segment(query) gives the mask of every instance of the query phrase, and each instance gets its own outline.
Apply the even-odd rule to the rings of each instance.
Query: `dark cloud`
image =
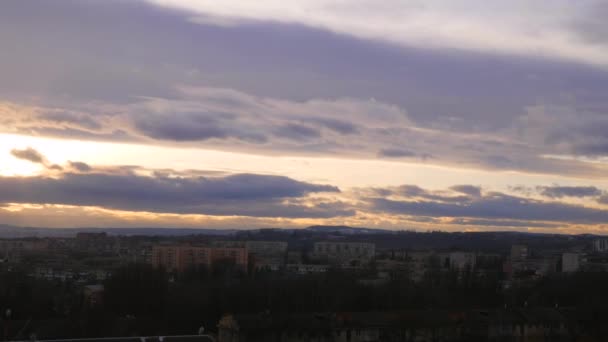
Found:
[[[378,152],[378,156],[382,157],[391,158],[413,157],[417,156],[417,154],[409,150],[396,148],[385,148],[387,149],[382,149]]]
[[[304,140],[308,140],[321,137],[321,132],[315,128],[305,125],[294,123],[289,123],[280,127],[275,130],[275,135],[281,137],[293,140],[299,141]]]
[[[605,134],[580,130],[551,111],[529,135],[518,135],[518,121],[530,106],[555,104],[573,108],[574,121],[598,127],[590,117],[607,112],[605,91],[608,87],[608,73],[574,63],[452,49],[429,49],[412,46],[395,47],[299,25],[273,22],[240,22],[238,26],[194,25],[188,13],[157,8],[138,1],[86,1],[60,0],[35,3],[13,0],[2,2],[0,13],[0,40],[12,49],[4,49],[0,69],[0,78],[12,81],[0,83],[1,99],[55,110],[41,112],[42,124],[22,128],[3,117],[4,130],[36,135],[97,140],[135,140],[155,143],[192,142],[227,151],[275,154],[279,152],[393,158],[425,158],[424,151],[437,157],[436,162],[462,166],[544,173],[584,175],[592,166],[568,160],[560,169],[538,156],[552,154],[606,155],[608,146]],[[196,109],[180,110],[175,107],[135,109],[128,106],[153,98],[182,100],[179,87],[226,89],[252,97],[217,96],[203,98]],[[601,41],[605,6],[599,6],[571,24],[588,40]],[[542,138],[557,126],[573,136],[561,137],[563,143],[552,144]],[[347,111],[337,106],[316,108],[319,102],[330,102],[347,98],[352,103]],[[114,113],[130,123],[102,120],[103,113]],[[400,114],[377,123],[389,106]],[[394,135],[377,133],[386,128],[396,128]],[[97,107],[105,110],[86,116],[85,103],[93,113]],[[501,144],[489,144],[487,137],[500,138]],[[407,149],[393,148],[408,141]],[[274,135],[291,141],[273,141]],[[470,145],[467,149],[455,148],[456,144]],[[339,149],[319,148],[340,145]],[[133,120],[133,112],[143,117]]]
[[[29,134],[34,133],[34,135],[48,136],[57,138],[99,141],[107,141],[114,142],[118,141],[125,142],[133,142],[137,141],[141,142],[141,139],[138,138],[121,129],[116,129],[109,132],[92,132],[87,130],[65,127],[67,128],[61,128],[45,126],[38,126],[34,127],[29,127],[18,130],[23,134]]]
[[[22,150],[16,149],[11,150],[11,154],[15,157],[20,159],[29,161],[33,163],[41,164],[45,164],[46,160],[44,156],[36,150],[30,147],[27,148]]]
[[[481,196],[481,188],[477,186],[469,185],[456,185],[449,188],[450,190],[477,197]]]
[[[454,218],[449,221],[449,224],[464,225],[468,225],[490,227],[501,227],[534,228],[557,228],[564,225],[557,223],[549,223],[543,222],[529,221],[507,220],[509,219],[501,220],[475,219],[462,218]]]
[[[192,114],[188,115],[176,114],[169,114],[159,115],[153,114],[136,116],[134,124],[135,128],[148,137],[161,140],[182,141],[190,141],[205,140],[214,138],[225,139],[229,134],[225,129],[221,127],[217,119],[213,118],[211,113],[204,115]]]
[[[602,191],[596,187],[592,186],[540,186],[536,188],[542,196],[553,198],[572,197],[592,197],[601,195]]]
[[[63,167],[57,164],[51,164],[53,165],[49,165],[46,167],[50,170],[59,171],[63,171]]]
[[[29,161],[33,163],[40,164],[46,168],[50,170],[58,171],[62,171],[64,169],[60,165],[54,164],[50,164],[46,158],[46,157],[36,150],[30,147],[23,150],[15,149],[14,148],[11,152],[12,155],[17,158]]]
[[[344,135],[355,134],[360,133],[356,125],[352,123],[346,121],[335,119],[318,117],[320,118],[312,118],[307,120],[307,121],[318,124],[333,131]]]
[[[570,23],[572,30],[585,40],[593,44],[601,44],[608,45],[608,27],[605,22],[605,20],[608,16],[608,4],[605,2],[599,2],[593,3],[587,9],[585,15],[577,18]]]
[[[80,172],[90,172],[92,169],[93,168],[89,165],[83,162],[75,162],[69,161],[69,165],[71,168],[76,170]]]
[[[462,196],[454,195],[448,192],[436,191],[429,191],[418,186],[414,185],[402,185],[392,192],[394,194],[402,197],[411,198],[421,198],[435,201],[444,202],[465,202],[470,200],[469,196]]]
[[[424,196],[428,195],[428,192],[424,189],[418,186],[414,185],[401,185],[403,186],[399,186],[396,192],[397,193],[402,196],[411,197]]]
[[[608,140],[605,141],[576,143],[573,148],[573,152],[578,155],[590,156],[594,157],[599,156],[604,156],[608,155]]]
[[[438,217],[454,217],[521,220],[582,223],[605,223],[608,219],[608,211],[599,209],[554,202],[539,201],[521,197],[512,196],[500,193],[488,193],[481,197],[466,200],[459,203],[452,203],[433,201],[415,201],[393,200],[382,198],[371,198],[367,200],[370,206],[370,210],[395,214]]]
[[[74,126],[92,130],[100,130],[103,126],[89,115],[83,114],[79,114],[70,112],[62,111],[63,112],[58,112],[42,113],[37,116],[40,120],[55,122],[55,123],[72,125]]]
[[[219,112],[198,112],[196,113],[173,113],[151,114],[136,114],[131,116],[135,130],[149,138],[160,140],[165,140],[182,142],[193,141],[203,141],[211,139],[225,139],[232,138],[253,143],[263,143],[267,141],[266,137],[261,134],[257,133],[255,129],[246,129],[242,123],[235,122],[237,115]]]
[[[263,217],[329,217],[354,215],[354,211],[340,202],[317,202],[315,206],[302,202],[308,194],[322,192],[340,192],[337,187],[326,185],[319,185],[297,181],[286,177],[249,174],[240,174],[223,177],[193,177],[189,178],[140,176],[132,173],[122,174],[93,173],[64,173],[59,178],[37,177],[0,177],[0,202],[15,203],[60,204],[82,206],[97,206],[112,209],[169,213],[221,215],[239,215]]]
[[[511,169],[515,166],[513,160],[510,159],[504,156],[494,155],[486,155],[479,158],[481,162],[495,168],[501,169],[502,168]]]
[[[597,199],[597,201],[598,203],[603,204],[608,204],[608,195],[603,195],[601,196]]]

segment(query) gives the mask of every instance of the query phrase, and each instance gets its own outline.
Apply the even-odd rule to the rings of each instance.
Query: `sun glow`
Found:
[[[27,142],[28,138],[16,135],[6,135],[0,134],[0,176],[31,176],[39,173],[44,170],[44,166],[24,160],[21,160],[11,155],[11,151],[14,149],[22,149],[28,147]]]

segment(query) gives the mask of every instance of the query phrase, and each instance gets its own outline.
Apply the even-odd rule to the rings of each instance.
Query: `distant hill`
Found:
[[[207,235],[224,236],[230,235],[243,230],[231,229],[180,228],[96,228],[92,227],[74,228],[54,228],[32,227],[23,227],[7,225],[0,225],[0,238],[46,237],[74,237],[77,233],[84,232],[105,232],[111,235],[133,236],[137,235],[154,236],[183,236],[201,234]],[[333,226],[318,225],[305,228],[304,230],[316,233],[326,234],[335,233],[346,235],[377,234],[395,234],[396,232],[391,230],[342,226]],[[288,232],[301,229],[289,229],[273,228],[265,230],[272,230]],[[255,232],[264,231],[264,229],[252,229],[247,231],[254,233]]]
[[[311,226],[305,229],[312,232],[325,233],[339,233],[348,235],[361,234],[389,234],[396,233],[395,231],[383,229],[363,228],[356,227],[342,226],[331,226],[318,225],[314,226]]]
[[[221,236],[234,234],[238,230],[230,229],[219,229],[175,228],[85,228],[51,228],[29,227],[22,227],[6,225],[0,225],[0,238],[46,237],[74,237],[77,233],[84,232],[105,232],[110,235],[115,235],[132,236],[136,235],[157,236],[183,236],[200,234]]]

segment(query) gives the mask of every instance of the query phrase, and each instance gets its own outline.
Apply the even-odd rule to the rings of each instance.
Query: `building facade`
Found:
[[[189,269],[199,267],[204,267],[211,269],[218,262],[222,260],[230,260],[239,268],[246,271],[248,264],[248,253],[246,248],[229,248],[213,247],[191,246],[154,246],[152,250],[152,255],[151,262],[154,267],[162,267],[168,271],[173,272],[183,272]]]
[[[375,244],[370,243],[348,242],[315,242],[312,255],[314,259],[330,262],[329,263],[355,266],[358,265],[367,264],[373,260],[375,256]]]

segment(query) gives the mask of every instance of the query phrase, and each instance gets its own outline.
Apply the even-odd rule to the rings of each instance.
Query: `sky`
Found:
[[[3,0],[0,5],[0,224],[46,227],[188,227],[245,229],[267,227],[295,228],[324,224],[405,230],[486,231],[524,231],[548,233],[608,233],[608,28],[608,3],[603,0],[566,1],[390,0],[213,1],[209,0]]]

